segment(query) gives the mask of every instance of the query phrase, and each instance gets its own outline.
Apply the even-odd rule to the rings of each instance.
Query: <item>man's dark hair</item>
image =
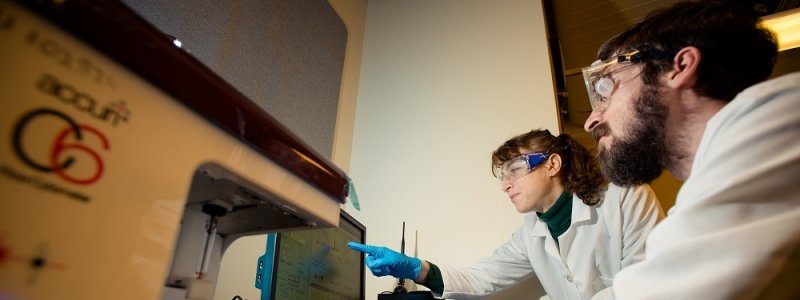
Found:
[[[699,95],[729,101],[746,88],[765,79],[771,74],[777,55],[776,39],[770,31],[761,27],[759,17],[754,10],[740,6],[729,1],[703,1],[701,2],[682,2],[668,8],[652,12],[639,24],[607,41],[598,51],[598,58],[604,59],[636,49],[643,53],[644,69],[642,76],[645,85],[658,84],[658,76],[671,67],[675,56],[680,49],[689,46],[699,48],[701,55],[698,77],[693,90]]]

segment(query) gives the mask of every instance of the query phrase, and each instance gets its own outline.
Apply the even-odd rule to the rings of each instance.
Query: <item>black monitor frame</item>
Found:
[[[257,266],[257,270],[255,283],[256,287],[262,290],[261,300],[277,300],[275,297],[276,293],[277,283],[276,276],[280,271],[278,261],[281,255],[280,251],[282,236],[287,232],[280,232],[267,235],[266,249],[265,254],[258,259]],[[360,240],[354,240],[361,243],[366,243],[366,227],[349,214],[343,210],[340,210],[340,220],[338,230],[343,230],[342,226],[351,226],[361,233]],[[365,285],[366,271],[364,259],[366,254],[358,253],[359,257],[359,300],[365,300],[366,296]],[[353,251],[348,249],[345,251]]]

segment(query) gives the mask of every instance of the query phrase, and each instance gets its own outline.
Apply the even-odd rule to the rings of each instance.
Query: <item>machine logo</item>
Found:
[[[104,162],[97,150],[109,151],[110,147],[108,140],[102,132],[90,126],[77,123],[67,115],[54,109],[40,108],[29,112],[21,117],[15,126],[12,139],[14,152],[25,164],[34,169],[46,173],[53,172],[62,179],[73,184],[82,185],[88,185],[96,182],[102,177],[104,169]],[[46,130],[53,134],[49,145],[42,145],[42,138],[41,131]],[[26,137],[35,137],[27,140]],[[47,135],[43,137],[47,139]]]
[[[109,124],[116,127],[118,124],[127,122],[130,117],[130,112],[125,101],[121,100],[107,103],[103,105],[96,100],[96,98],[89,94],[78,90],[70,84],[61,81],[56,77],[49,74],[44,74],[36,83],[37,88],[42,92],[55,98],[66,104],[72,106],[79,111],[87,114],[93,118]]]

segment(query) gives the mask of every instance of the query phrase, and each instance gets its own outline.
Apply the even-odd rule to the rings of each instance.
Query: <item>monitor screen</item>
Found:
[[[262,292],[261,300],[304,300],[308,299],[353,300],[365,300],[364,289],[365,271],[363,254],[349,249],[346,244],[351,241],[365,242],[365,227],[346,212],[341,210],[339,228],[333,228],[294,231],[270,234],[267,237],[267,244],[265,255],[259,258],[256,285]]]

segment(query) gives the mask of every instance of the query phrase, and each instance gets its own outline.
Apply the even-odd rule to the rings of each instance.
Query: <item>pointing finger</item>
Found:
[[[369,254],[370,255],[376,255],[378,251],[378,247],[363,244],[354,242],[349,242],[347,245],[349,248],[354,250]]]

